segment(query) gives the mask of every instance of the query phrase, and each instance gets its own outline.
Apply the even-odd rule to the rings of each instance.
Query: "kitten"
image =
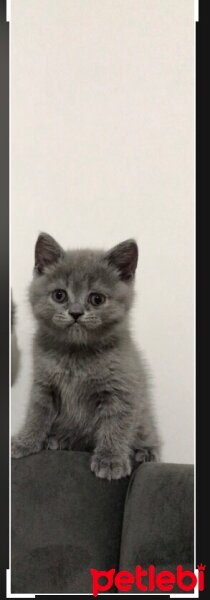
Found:
[[[151,411],[147,377],[143,361],[130,336],[128,318],[134,295],[134,277],[138,259],[138,248],[135,240],[128,240],[116,246],[108,252],[89,250],[64,251],[49,234],[41,233],[36,243],[34,276],[30,288],[30,301],[38,326],[34,341],[34,378],[29,406],[25,424],[18,436],[12,440],[12,457],[17,458],[38,452],[44,447],[55,449],[80,449],[92,451],[91,460],[91,469],[99,478],[118,479],[131,473],[134,458],[138,461],[158,459],[160,443]]]

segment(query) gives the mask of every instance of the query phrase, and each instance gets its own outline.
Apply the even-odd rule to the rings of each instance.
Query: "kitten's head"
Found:
[[[122,329],[132,302],[134,277],[138,259],[138,248],[135,240],[128,240],[119,244],[107,252],[94,250],[80,250],[64,251],[61,247],[49,234],[41,233],[38,238],[35,248],[35,261],[34,276],[30,288],[30,300],[35,317],[56,339],[68,344],[87,345],[93,345],[110,339]]]

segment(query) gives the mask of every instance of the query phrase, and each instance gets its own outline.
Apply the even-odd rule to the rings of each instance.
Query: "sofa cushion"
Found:
[[[105,570],[118,567],[121,532],[125,497],[129,478],[110,482],[96,478],[90,471],[90,454],[84,452],[44,451],[39,454],[12,461],[11,478],[12,487],[11,504],[12,509],[11,528],[11,593],[92,593],[92,586],[90,568]],[[117,591],[113,587],[112,592]]]
[[[144,463],[131,476],[126,498],[123,523],[120,557],[120,570],[127,570],[135,574],[135,566],[140,565],[146,570],[150,564],[155,566],[157,573],[161,570],[169,570],[175,573],[177,565],[181,565],[186,569],[194,570],[194,470],[192,465]],[[140,592],[135,585],[131,588],[133,593]],[[172,591],[180,591],[176,586]],[[161,591],[155,588],[156,593]]]

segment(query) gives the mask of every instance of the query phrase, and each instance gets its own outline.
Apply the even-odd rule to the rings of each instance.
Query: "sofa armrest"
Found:
[[[33,593],[92,593],[92,581],[90,569],[107,570],[118,567],[123,514],[126,491],[129,483],[129,478],[111,482],[97,478],[90,470],[90,454],[86,452],[44,451],[38,454],[12,461],[11,472],[12,493],[11,498],[11,589],[14,594]]]

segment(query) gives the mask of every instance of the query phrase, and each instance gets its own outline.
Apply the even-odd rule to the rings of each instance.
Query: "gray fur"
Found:
[[[158,459],[160,444],[151,409],[147,374],[143,358],[136,348],[129,331],[129,313],[134,297],[134,278],[138,257],[138,249],[135,240],[127,240],[108,252],[89,250],[64,251],[48,234],[40,234],[36,244],[34,277],[30,287],[30,301],[38,326],[34,341],[34,380],[25,425],[17,437],[12,440],[12,456],[16,458],[39,452],[44,446],[53,449],[86,449],[92,451],[91,469],[97,476],[109,479],[130,475],[134,458],[139,461]],[[90,293],[102,294],[105,299],[103,304],[93,306],[88,299]],[[66,291],[68,298],[62,303],[56,302],[52,293],[57,289]],[[81,316],[74,317],[75,310]]]

